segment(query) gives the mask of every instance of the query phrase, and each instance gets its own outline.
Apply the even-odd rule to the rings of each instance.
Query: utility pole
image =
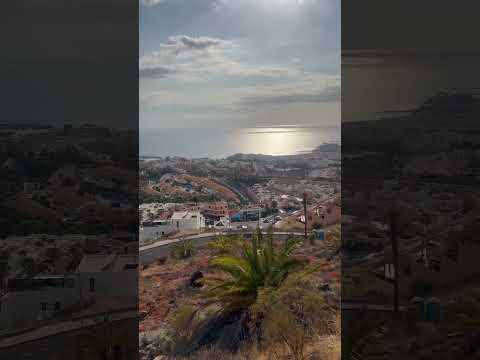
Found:
[[[305,191],[303,194],[303,198],[304,216],[304,233],[305,243],[308,239],[308,228],[307,221],[308,223],[307,205],[307,194]]]
[[[397,209],[393,209],[390,214],[390,236],[391,240],[392,252],[394,271],[394,301],[393,305],[394,311],[394,317],[398,319],[399,311],[399,272],[398,249],[398,218],[399,214]]]
[[[259,208],[258,221],[258,226],[260,230],[261,227],[261,212],[262,208],[260,206]]]

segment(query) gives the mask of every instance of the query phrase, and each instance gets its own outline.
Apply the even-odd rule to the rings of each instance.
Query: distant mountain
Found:
[[[313,151],[318,152],[340,152],[341,150],[341,145],[333,143],[325,143],[320,145]]]

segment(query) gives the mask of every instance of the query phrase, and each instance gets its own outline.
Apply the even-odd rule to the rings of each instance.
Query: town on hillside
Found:
[[[340,340],[340,223],[341,217],[340,188],[340,145],[325,144],[310,152],[287,156],[243,155],[239,154],[222,159],[188,159],[177,157],[146,159],[140,160],[140,244],[139,257],[140,359],[181,357],[191,359],[199,357],[229,359],[240,353],[249,358],[262,358],[275,351],[291,356],[321,356],[327,358],[339,358]],[[269,331],[269,327],[278,328],[297,344],[294,348]],[[269,291],[279,297],[278,304],[270,304],[262,294]],[[279,318],[276,312],[286,306]],[[237,276],[241,271],[244,275],[243,280]],[[297,295],[289,298],[291,290]]]
[[[340,221],[340,145],[326,144],[309,153],[287,156],[243,155],[239,154],[223,159],[189,159],[174,157],[140,160],[140,246],[168,239],[213,232],[224,232],[266,229],[271,225],[278,232],[287,232],[304,231],[306,201],[308,231],[321,230]]]
[[[24,344],[28,343],[39,358],[50,358],[48,353],[49,343],[65,341],[71,344],[64,349],[66,358],[73,358],[82,352],[94,352],[95,342],[86,338],[84,342],[72,341],[80,335],[93,336],[104,339],[105,330],[112,331],[118,339],[110,345],[119,351],[132,356],[137,353],[136,343],[128,340],[127,333],[133,336],[138,328],[137,296],[138,270],[138,154],[138,138],[135,132],[90,125],[56,127],[36,124],[13,125],[3,124],[0,128],[0,195],[0,352],[8,358],[17,351],[28,352]]]
[[[480,113],[480,100],[474,91],[448,90],[434,95],[419,107],[402,112],[383,113],[381,120],[345,124],[342,133],[342,229],[343,233],[342,270],[342,349],[346,358],[366,359],[375,358],[405,359],[446,358],[470,358],[478,342],[478,331],[464,330],[478,328],[478,314],[480,310],[478,255],[480,251],[480,199],[476,190],[480,175],[480,162],[478,120]]]

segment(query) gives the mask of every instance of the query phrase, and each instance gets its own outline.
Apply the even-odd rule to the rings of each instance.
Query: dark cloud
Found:
[[[178,36],[173,36],[168,39],[172,44],[176,45],[180,44],[189,49],[204,49],[222,44],[222,40],[216,38],[206,37],[192,37],[185,35],[176,35]]]
[[[160,66],[156,67],[146,68],[141,68],[139,72],[139,76],[141,77],[150,78],[163,78],[171,74],[175,73],[175,70],[168,67]]]

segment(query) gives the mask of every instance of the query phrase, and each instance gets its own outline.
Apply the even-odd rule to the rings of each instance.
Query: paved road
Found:
[[[104,323],[106,319],[105,313],[92,315],[91,317],[80,319],[73,319],[52,324],[47,325],[27,331],[8,337],[0,338],[0,349],[6,348],[24,343],[33,341],[67,332],[78,330],[98,325]],[[139,312],[131,310],[123,312],[109,314],[108,321],[113,322],[122,320],[139,318]]]
[[[174,238],[176,239],[161,240],[149,245],[141,246],[139,250],[139,261],[141,265],[150,263],[160,258],[168,256],[170,252],[170,246],[181,241],[181,238]],[[238,231],[233,230],[228,232],[214,232],[195,235],[185,237],[184,239],[192,240],[195,246],[199,246],[205,244],[209,241],[220,235],[236,234],[240,234],[244,232],[244,230]],[[273,234],[276,239],[285,239],[290,236],[302,236],[305,234],[298,232],[274,232]]]

